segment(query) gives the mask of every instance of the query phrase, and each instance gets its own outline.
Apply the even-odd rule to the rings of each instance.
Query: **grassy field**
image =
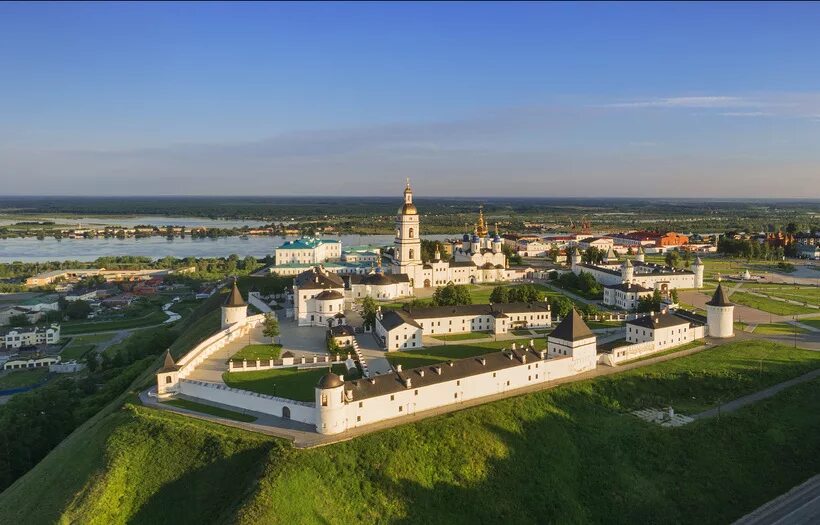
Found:
[[[277,354],[281,352],[282,345],[278,344],[253,344],[244,347],[231,357],[230,360],[241,361],[244,359],[255,361],[257,359],[273,359],[275,351]]]
[[[820,304],[820,287],[812,286],[804,286],[769,284],[756,284],[754,285],[744,285],[743,290],[750,290],[768,295],[774,297],[778,297],[811,304]]]
[[[400,364],[405,368],[413,368],[435,363],[481,355],[503,348],[510,348],[512,343],[525,344],[529,342],[529,338],[525,339],[485,342],[459,345],[459,344],[437,346],[424,348],[418,350],[402,352],[391,352],[386,355],[389,362],[394,366]]]
[[[800,334],[807,333],[807,330],[787,323],[774,323],[770,324],[758,324],[754,330],[754,334],[775,335],[791,335],[795,333]]]
[[[227,419],[244,422],[254,422],[257,418],[253,416],[234,411],[212,406],[183,399],[172,399],[163,403],[180,408],[211,415]]]
[[[7,372],[5,375],[0,375],[0,390],[10,389],[24,387],[38,383],[49,374],[47,366],[42,368],[19,370]]]
[[[801,318],[800,323],[808,325],[813,327],[817,329],[820,329],[820,319],[802,319]]]
[[[469,332],[467,333],[445,334],[430,336],[436,339],[443,341],[453,341],[488,338],[494,335],[488,332]]]
[[[312,402],[315,398],[314,388],[322,376],[328,373],[329,368],[302,369],[292,368],[243,372],[227,372],[223,374],[223,380],[231,387],[295,400]],[[333,372],[342,375],[346,374],[344,366],[334,365]]]
[[[125,318],[107,321],[102,321],[96,322],[92,320],[86,321],[75,321],[61,325],[61,335],[85,334],[89,333],[113,331],[125,329],[138,328],[156,325],[163,323],[169,317],[158,307],[146,314],[138,317]]]
[[[465,523],[729,523],[820,471],[820,457],[816,454],[820,432],[820,380],[805,383],[733,413],[670,430],[647,423],[629,414],[634,407],[672,405],[679,408],[694,396],[705,403],[730,399],[820,365],[812,352],[746,342],[727,345],[641,369],[496,402],[315,449],[293,450],[280,440],[145,408],[131,407],[111,413],[64,447],[59,447],[24,478],[0,495],[0,523],[176,524],[199,523]]]
[[[71,343],[64,348],[60,353],[61,359],[65,361],[82,359],[86,354],[95,348],[98,344],[109,340],[114,337],[114,334],[98,334],[72,337]]]
[[[756,296],[742,292],[736,292],[730,295],[730,300],[736,304],[740,304],[777,315],[789,315],[811,313],[817,312],[817,309],[810,308],[763,297]]]

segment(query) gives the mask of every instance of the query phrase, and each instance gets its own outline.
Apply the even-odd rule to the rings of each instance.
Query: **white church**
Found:
[[[526,268],[514,269],[508,268],[507,259],[502,250],[502,241],[497,229],[494,237],[490,238],[481,209],[473,236],[465,235],[462,241],[453,244],[453,261],[443,260],[440,253],[436,251],[433,262],[423,263],[421,256],[420,222],[418,211],[413,201],[413,193],[408,180],[404,193],[404,202],[398,210],[392,269],[392,274],[406,274],[413,288],[426,288],[454,284],[471,284],[514,280],[524,278],[531,270]]]

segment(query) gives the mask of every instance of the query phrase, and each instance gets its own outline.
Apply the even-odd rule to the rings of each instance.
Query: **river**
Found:
[[[215,228],[224,228],[259,227],[265,224],[265,221],[254,220],[214,219],[203,217],[147,216],[119,217],[109,216],[87,217],[79,217],[61,216],[57,217],[43,216],[21,216],[17,215],[11,216],[0,215],[0,226],[12,225],[21,222],[49,221],[65,227],[100,228],[106,226],[117,226],[128,228],[140,225],[151,226],[162,228],[169,225],[190,228],[200,227]],[[292,221],[272,221],[278,224],[292,224]]]
[[[281,237],[275,236],[250,236],[244,239],[237,236],[200,239],[188,237],[169,240],[161,235],[144,238],[127,238],[55,239],[50,237],[40,240],[33,238],[20,238],[0,239],[0,262],[39,262],[68,260],[91,261],[104,256],[147,256],[155,259],[170,256],[178,258],[191,257],[224,257],[231,255],[263,257],[272,254],[275,248],[285,241],[297,238],[296,236]],[[343,248],[365,244],[381,246],[392,245],[395,238],[391,235],[344,235],[323,237],[341,240]],[[454,237],[454,235],[432,235],[424,237],[429,240],[441,240]]]

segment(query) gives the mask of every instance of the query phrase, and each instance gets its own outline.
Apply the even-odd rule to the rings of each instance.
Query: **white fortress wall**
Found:
[[[261,324],[264,320],[264,315],[261,314],[247,317],[246,323],[238,323],[220,331],[197,345],[190,351],[178,360],[176,364],[180,367],[179,372],[179,378],[184,379],[213,354],[229,343],[241,337],[246,336],[249,330]]]
[[[313,425],[315,421],[315,408],[313,403],[296,401],[232,388],[220,384],[191,380],[179,380],[179,393],[192,397],[202,399],[236,408],[268,414],[279,417],[283,417],[283,408],[290,410],[289,419]]]
[[[545,359],[534,359],[515,367],[498,370],[417,388],[412,386],[412,378],[418,374],[414,371],[401,372],[404,377],[410,377],[411,385],[403,390],[390,394],[358,400],[354,396],[353,400],[346,403],[344,414],[346,429],[412,414],[422,411],[461,403],[465,401],[501,393],[574,375],[595,368],[594,360],[591,367],[579,367],[578,363],[568,356]],[[446,376],[448,364],[442,363],[442,374]],[[429,367],[425,367],[425,374],[435,374]]]

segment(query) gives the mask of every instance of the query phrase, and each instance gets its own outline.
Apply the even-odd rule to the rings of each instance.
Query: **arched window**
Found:
[[[290,419],[291,415],[290,408],[286,406],[285,405],[282,409],[282,418],[286,419]]]
[[[166,376],[166,384],[170,384],[172,381],[172,380],[171,376]]]
[[[412,228],[409,228],[409,238],[411,238],[411,240],[414,236],[414,228],[410,227]]]
[[[324,406],[328,406],[328,401],[327,394],[324,394],[324,392],[321,396],[321,405]]]
[[[414,259],[414,249],[410,249],[409,252],[409,259]]]

